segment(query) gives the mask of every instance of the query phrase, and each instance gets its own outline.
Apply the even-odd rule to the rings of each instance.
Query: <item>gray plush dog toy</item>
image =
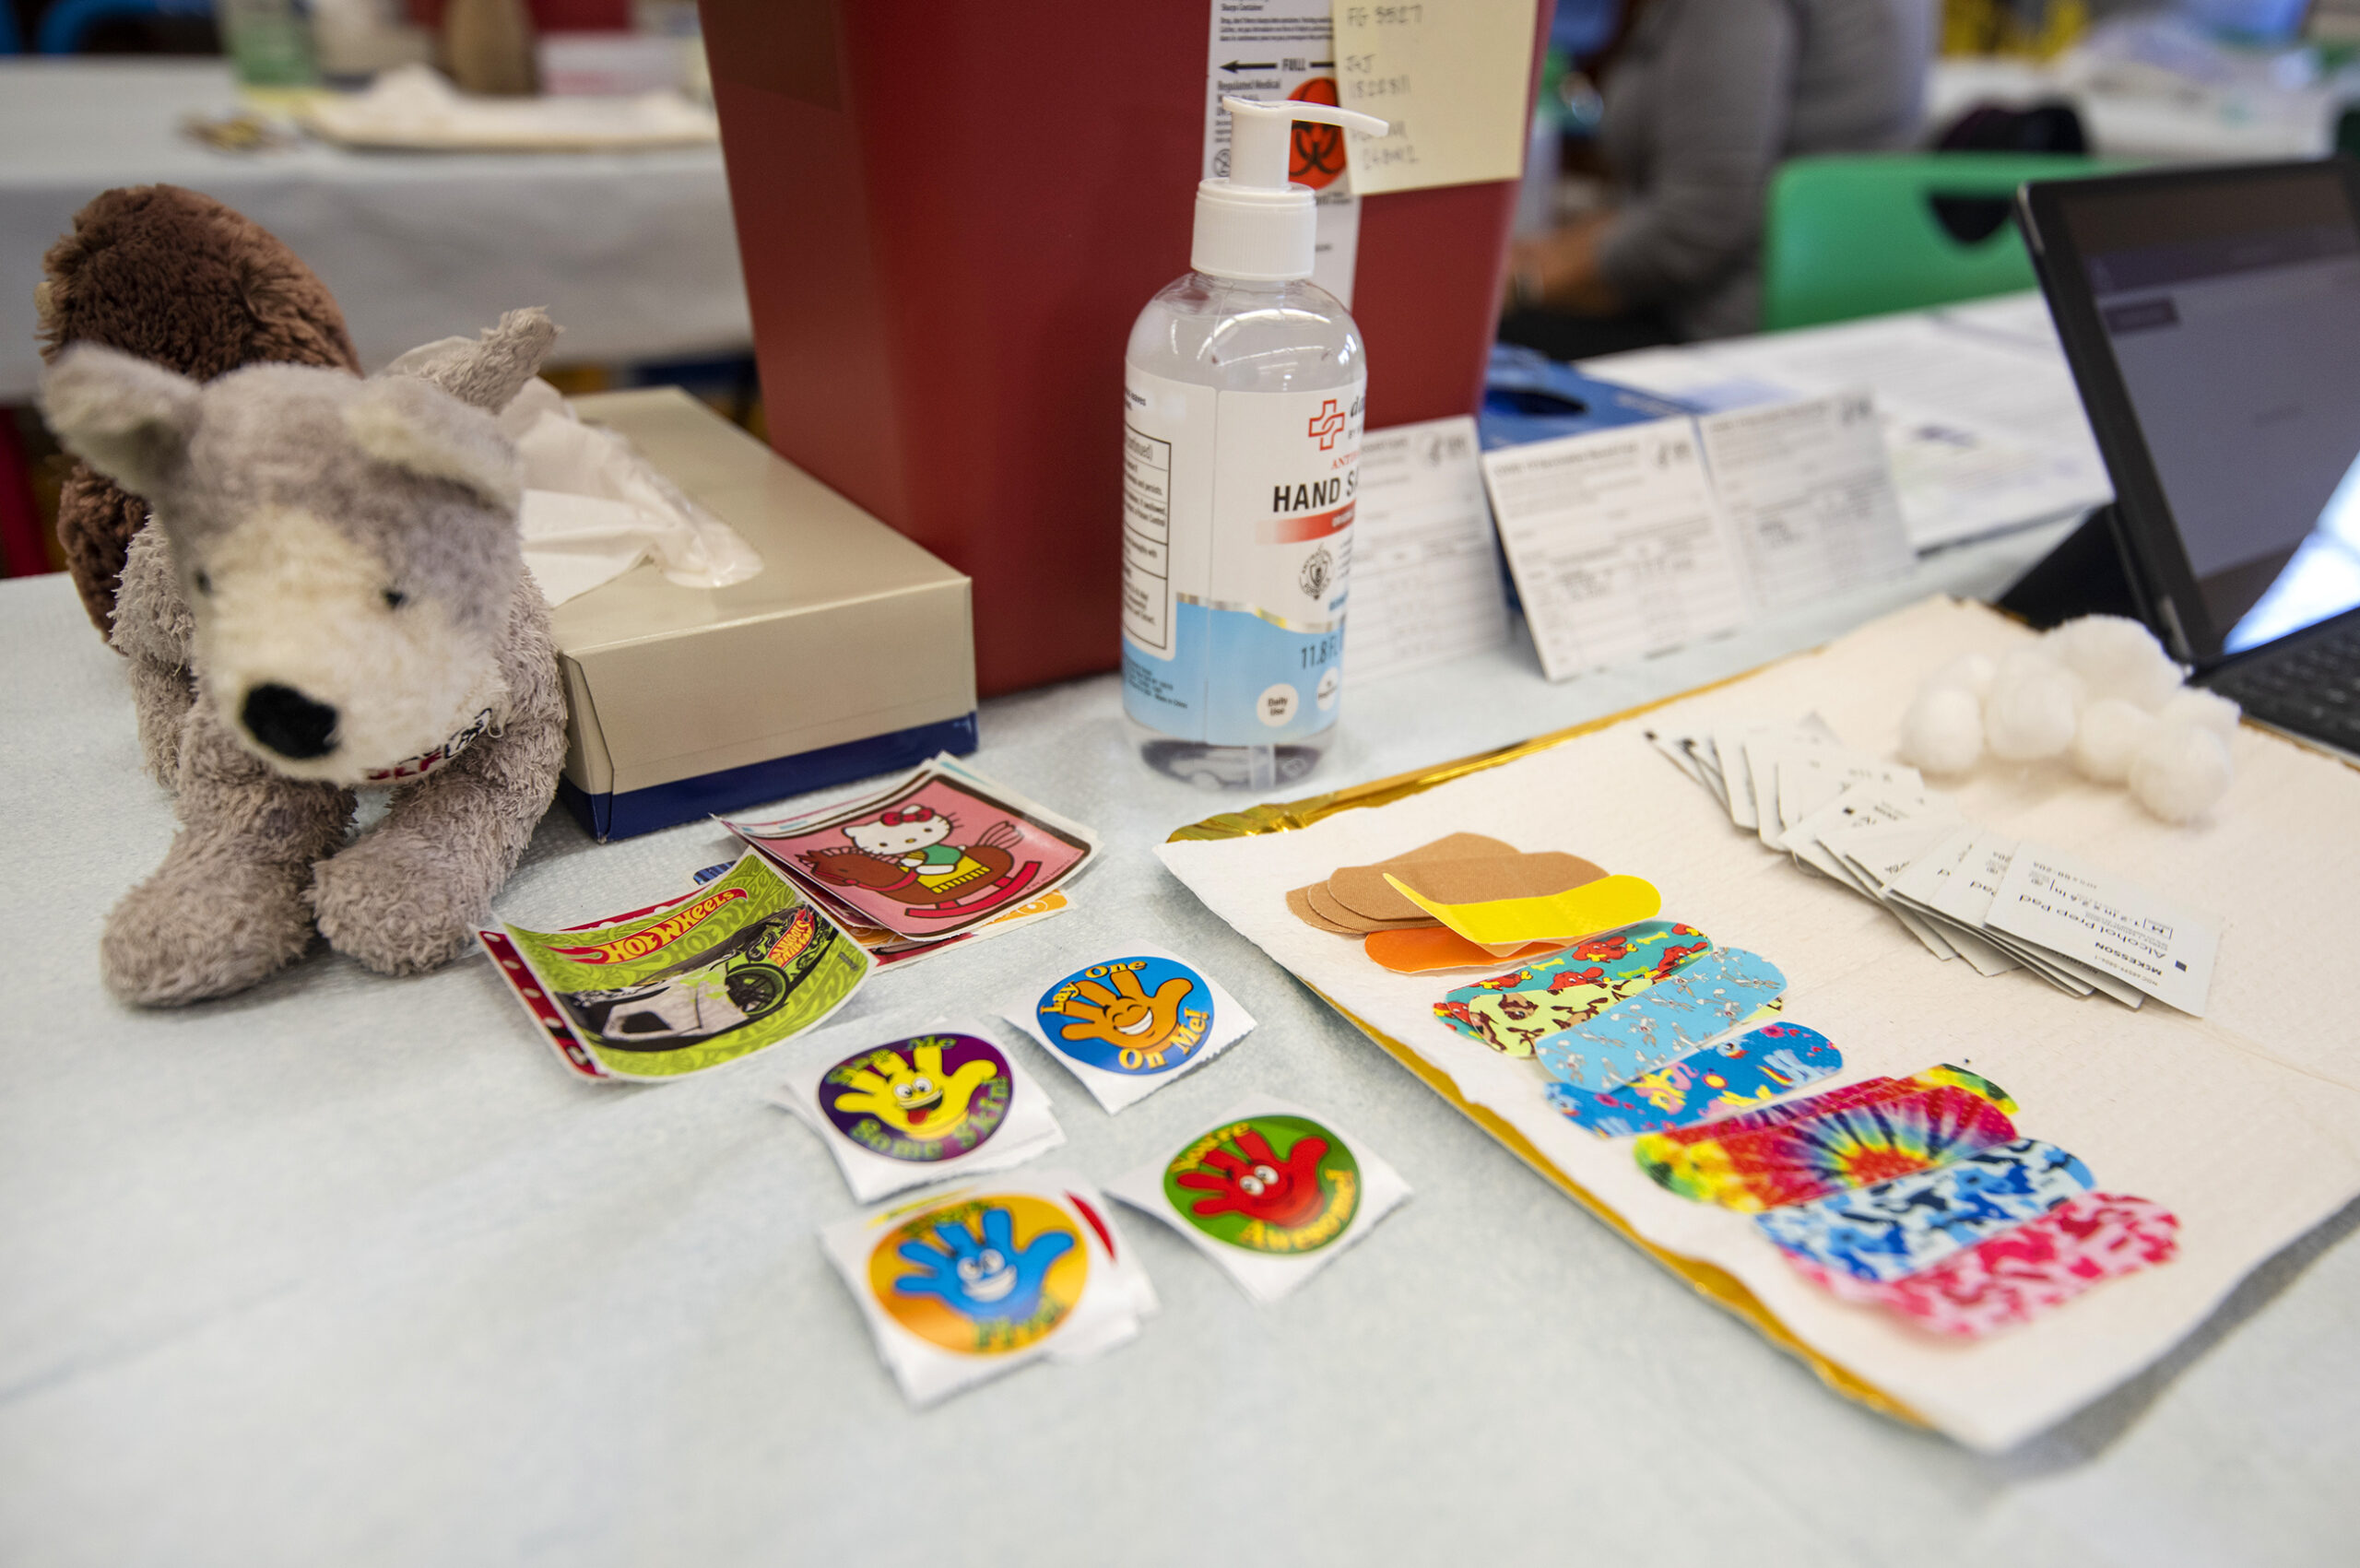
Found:
[[[174,1005],[238,992],[301,957],[317,929],[337,949],[388,975],[432,968],[462,952],[551,798],[563,752],[564,712],[545,605],[520,558],[517,457],[492,418],[537,371],[557,331],[541,311],[513,312],[474,344],[456,339],[415,351],[372,380],[312,366],[254,364],[202,385],[150,362],[91,345],[67,348],[42,378],[41,407],[64,445],[153,509],[125,564],[112,638],[131,657],[143,747],[159,779],[176,787],[180,830],[160,868],[112,911],[100,947],[105,983],[127,1001]],[[348,844],[358,787],[392,787],[385,820]]]

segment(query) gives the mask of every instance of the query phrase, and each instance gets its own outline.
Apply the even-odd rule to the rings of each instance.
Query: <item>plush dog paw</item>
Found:
[[[488,903],[488,893],[465,876],[455,876],[434,847],[409,836],[382,831],[366,837],[314,867],[309,899],[320,929],[333,948],[381,973],[402,976],[436,968],[465,951]]]
[[[313,924],[302,895],[308,867],[206,857],[174,860],[124,898],[110,915],[100,943],[101,975],[109,989],[124,1000],[141,1006],[172,1006],[227,996],[246,988],[301,957],[313,940]]]

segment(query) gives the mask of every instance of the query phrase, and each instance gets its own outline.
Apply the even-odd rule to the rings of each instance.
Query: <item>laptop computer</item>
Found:
[[[2117,495],[2107,518],[2133,605],[2199,682],[2239,701],[2257,720],[2360,753],[2360,162],[2342,158],[2307,162],[2177,170],[2027,184],[2018,195],[2019,213],[2044,290]]]

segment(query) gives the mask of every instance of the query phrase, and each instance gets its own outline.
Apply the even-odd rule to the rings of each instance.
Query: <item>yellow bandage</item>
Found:
[[[1554,894],[1454,904],[1431,902],[1389,873],[1385,879],[1401,894],[1466,939],[1485,947],[1543,940],[1573,940],[1654,917],[1661,908],[1660,894],[1651,883],[1635,877],[1616,874]]]

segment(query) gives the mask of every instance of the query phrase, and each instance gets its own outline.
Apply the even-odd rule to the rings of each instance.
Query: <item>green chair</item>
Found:
[[[2108,171],[2123,165],[2084,158],[2050,154],[1942,153],[1811,157],[1793,159],[1778,169],[1768,194],[1764,247],[1764,329],[1778,330],[1928,306],[2034,288],[2036,278],[2012,216],[2012,194],[2025,182]]]

